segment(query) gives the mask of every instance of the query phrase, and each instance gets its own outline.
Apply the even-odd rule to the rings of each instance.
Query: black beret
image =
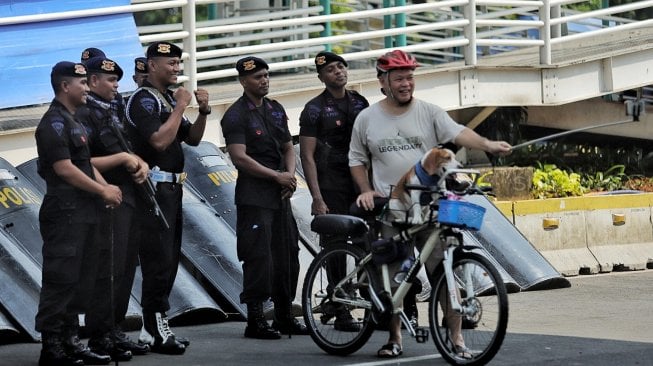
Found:
[[[261,69],[269,69],[268,64],[263,60],[259,58],[253,56],[250,56],[239,59],[236,64],[236,69],[238,72],[239,76],[243,76],[251,74]]]
[[[94,57],[106,57],[105,53],[101,50],[97,48],[91,47],[90,48],[86,48],[83,52],[82,50],[81,58],[81,62],[85,62],[90,59]]]
[[[146,58],[161,57],[176,57],[181,58],[182,54],[182,49],[172,43],[160,41],[162,42],[155,42],[149,45],[146,52]]]
[[[315,63],[318,73],[325,67],[329,64],[336,61],[342,62],[347,68],[348,65],[344,58],[334,53],[326,51],[322,51],[316,55],[315,59]]]
[[[114,61],[102,56],[97,56],[99,57],[94,57],[86,61],[85,63],[88,73],[101,73],[108,74],[117,75],[119,81],[123,75],[123,71],[118,64]]]
[[[51,73],[51,77],[57,76],[74,77],[86,77],[87,75],[86,69],[85,65],[81,63],[77,63],[66,61],[61,61],[54,65]]]
[[[135,66],[134,72],[137,73],[147,74],[148,72],[147,58],[143,57],[139,57],[134,60]]]

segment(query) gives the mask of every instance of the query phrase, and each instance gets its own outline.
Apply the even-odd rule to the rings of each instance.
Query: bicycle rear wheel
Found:
[[[371,264],[363,267],[356,271],[357,265],[366,254],[363,250],[352,245],[344,244],[331,244],[317,255],[310,265],[305,277],[302,292],[302,306],[305,323],[314,342],[322,349],[328,353],[336,355],[348,355],[360,349],[370,337],[375,327],[372,317],[372,311],[369,293],[371,289],[370,283],[375,275],[375,269]]]
[[[488,363],[497,353],[505,337],[508,319],[508,299],[505,285],[499,273],[487,259],[475,253],[465,253],[461,251],[454,255],[453,271],[459,299],[465,310],[465,314],[461,315],[452,310],[448,298],[448,288],[443,266],[439,266],[432,278],[433,291],[429,303],[429,318],[431,334],[438,350],[447,362],[454,365],[480,365]],[[466,346],[463,353],[455,344]],[[470,288],[472,293],[467,293]],[[458,334],[462,335],[461,339]]]

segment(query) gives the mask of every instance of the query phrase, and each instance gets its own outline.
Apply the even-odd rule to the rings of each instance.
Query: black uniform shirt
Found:
[[[283,154],[281,150],[282,145],[292,140],[288,127],[288,118],[283,107],[276,101],[264,97],[262,107],[258,108],[251,102],[247,96],[243,95],[226,111],[221,121],[221,128],[227,145],[234,144],[246,144],[246,154],[261,164],[271,169],[283,171]],[[236,204],[249,205],[276,209],[280,207],[281,187],[271,180],[252,176],[240,169],[237,180],[235,200]]]
[[[322,93],[309,101],[305,106],[300,116],[300,136],[313,137],[317,138],[315,158],[319,184],[321,189],[338,190],[346,190],[353,189],[348,160],[349,145],[354,122],[358,114],[369,105],[368,101],[356,91],[347,90],[344,98],[339,100],[333,97],[329,91],[325,89]]]
[[[124,106],[122,102],[122,97],[118,96],[110,102],[105,102],[98,96],[91,92],[87,98],[87,104],[77,110],[76,115],[77,119],[85,126],[89,141],[90,150],[93,157],[111,155],[127,151],[122,145],[117,133],[120,133],[126,145],[129,140],[125,130],[125,123]],[[121,165],[102,173],[107,182],[121,187],[123,194],[123,201],[133,205],[134,201],[133,194],[133,188],[134,182],[132,177],[125,167]]]
[[[130,127],[135,129],[135,135],[133,140],[135,153],[140,156],[152,167],[158,166],[161,170],[174,173],[182,173],[184,166],[184,158],[181,144],[188,136],[191,122],[184,116],[178,131],[176,139],[162,152],[157,152],[149,143],[151,136],[158,131],[162,124],[166,122],[176,104],[171,90],[167,90],[165,94],[151,91],[145,88],[139,88],[130,98],[127,105],[127,115]],[[145,81],[143,87],[155,89],[149,82]],[[159,99],[164,98],[167,103]]]
[[[55,172],[53,166],[55,162],[68,159],[85,174],[94,179],[93,169],[90,160],[91,155],[88,144],[88,137],[82,124],[75,119],[59,101],[53,100],[49,108],[40,121],[35,133],[38,156],[38,172],[45,181],[47,186],[47,191],[41,209],[41,214],[53,218],[66,218],[73,222],[96,222],[96,203],[97,197],[87,192],[74,187],[58,176]]]

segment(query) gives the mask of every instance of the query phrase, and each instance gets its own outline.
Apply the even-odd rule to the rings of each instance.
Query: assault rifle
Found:
[[[158,219],[161,225],[167,229],[171,228],[170,227],[156,199],[156,189],[151,179],[148,175],[145,181],[141,184],[137,185],[141,190],[152,209],[155,215]],[[124,151],[133,154],[133,152],[124,137],[122,133],[111,120],[109,123],[114,133],[118,139],[120,144]]]

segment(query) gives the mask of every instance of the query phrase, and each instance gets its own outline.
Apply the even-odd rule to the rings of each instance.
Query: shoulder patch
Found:
[[[53,129],[57,134],[58,136],[62,136],[65,125],[64,126],[63,120],[57,119],[53,119],[50,124]]]
[[[140,99],[140,103],[141,107],[147,111],[149,113],[155,113],[155,112],[158,108],[158,103],[154,98],[148,97],[144,97]]]

